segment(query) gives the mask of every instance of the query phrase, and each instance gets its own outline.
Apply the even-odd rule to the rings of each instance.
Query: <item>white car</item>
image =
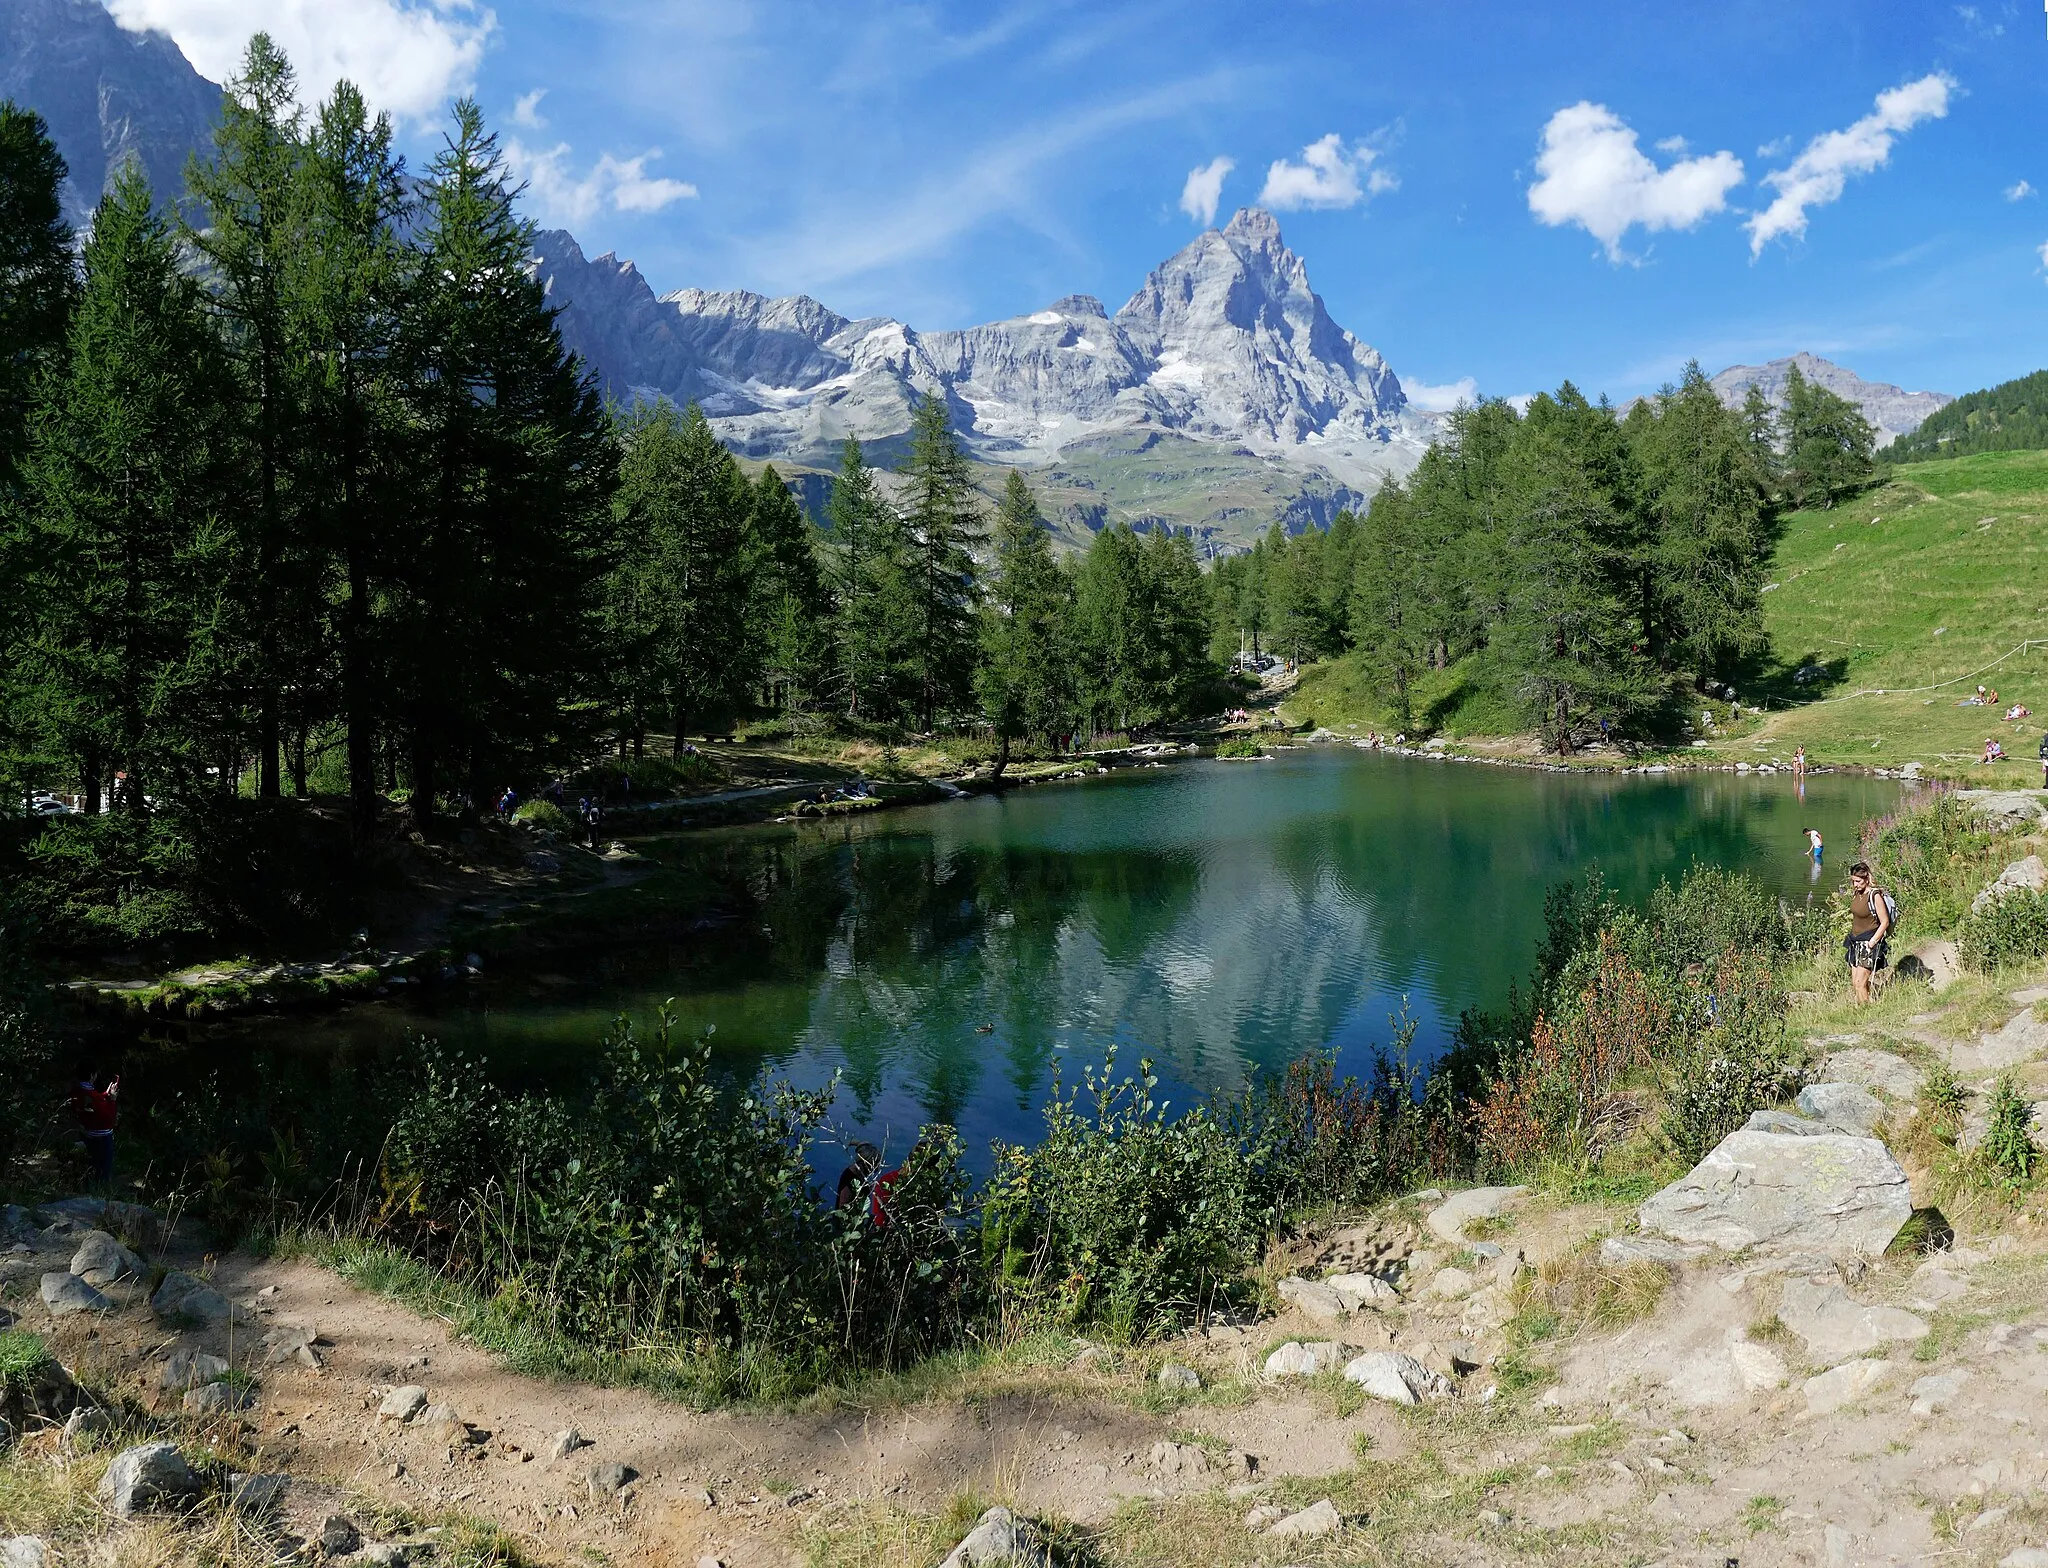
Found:
[[[30,798],[26,814],[34,819],[50,818],[73,814],[73,808],[60,798],[44,793],[38,793]]]

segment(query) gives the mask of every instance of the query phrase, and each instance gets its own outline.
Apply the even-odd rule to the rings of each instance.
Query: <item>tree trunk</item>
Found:
[[[1006,731],[999,735],[999,749],[990,776],[991,784],[1000,782],[1009,763],[1011,751],[1011,738]]]

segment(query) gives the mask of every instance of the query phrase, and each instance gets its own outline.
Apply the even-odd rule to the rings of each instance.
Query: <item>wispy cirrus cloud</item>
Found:
[[[1535,167],[1538,178],[1527,193],[1529,208],[1538,221],[1549,226],[1579,225],[1601,242],[1610,262],[1629,260],[1620,243],[1631,228],[1683,231],[1726,209],[1728,193],[1745,178],[1742,161],[1728,151],[1681,159],[1661,168],[1639,148],[1637,133],[1606,105],[1584,100],[1555,112],[1543,128]],[[1657,146],[1669,149],[1677,138],[1668,138]]]
[[[1779,192],[1774,201],[1747,221],[1752,259],[1773,239],[1804,236],[1809,209],[1839,200],[1849,179],[1885,167],[1897,137],[1923,122],[1945,117],[1958,83],[1946,73],[1938,71],[1878,94],[1872,111],[1844,129],[1814,137],[1788,167],[1766,174],[1761,182]]]

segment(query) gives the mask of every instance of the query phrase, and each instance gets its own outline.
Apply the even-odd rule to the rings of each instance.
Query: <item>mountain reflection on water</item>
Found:
[[[1897,804],[1900,785],[1857,776],[1809,778],[1802,803],[1790,775],[1582,776],[1381,757],[1330,747],[1290,751],[1263,763],[1191,763],[822,825],[767,826],[679,836],[648,847],[672,871],[720,886],[725,919],[678,949],[618,955],[603,977],[569,988],[532,987],[424,1018],[390,1006],[356,1011],[348,1034],[416,1029],[538,1064],[586,1052],[616,1011],[644,1017],[671,996],[686,1027],[710,1026],[736,1070],[763,1066],[808,1086],[842,1074],[841,1118],[899,1148],[924,1120],[955,1122],[979,1165],[991,1138],[1030,1139],[1057,1059],[1070,1083],[1114,1045],[1126,1067],[1151,1056],[1173,1098],[1236,1085],[1251,1068],[1277,1068],[1311,1050],[1333,1047],[1350,1070],[1367,1071],[1403,1006],[1416,1022],[1415,1058],[1427,1062],[1447,1044],[1462,1009],[1498,1005],[1533,960],[1546,888],[1595,864],[1622,896],[1637,897],[1696,862],[1744,869],[1796,904],[1834,888],[1851,857],[1858,823]],[[1826,874],[1814,885],[1801,834],[1813,825],[1833,848]]]

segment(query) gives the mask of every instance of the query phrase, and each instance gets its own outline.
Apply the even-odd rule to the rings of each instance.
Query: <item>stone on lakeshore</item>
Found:
[[[1909,1391],[1912,1400],[1911,1411],[1914,1415],[1926,1416],[1938,1413],[1957,1397],[1970,1375],[1968,1369],[1957,1369],[1924,1377],[1914,1383]]]
[[[1909,1101],[1917,1098],[1922,1082],[1922,1073],[1903,1058],[1886,1051],[1859,1047],[1838,1051],[1828,1056],[1821,1070],[1831,1080],[1852,1083],[1899,1100]]]
[[[1839,1082],[1810,1084],[1801,1090],[1795,1102],[1798,1111],[1844,1132],[1856,1135],[1869,1135],[1883,1118],[1884,1106],[1870,1091],[1857,1084]]]
[[[1880,1140],[1839,1135],[1793,1136],[1739,1131],[1728,1136],[1685,1177],[1646,1200],[1639,1213],[1642,1230],[1686,1242],[1700,1242],[1731,1250],[1773,1245],[1880,1256],[1913,1212],[1907,1176]]]
[[[1279,1280],[1276,1290],[1281,1299],[1291,1304],[1314,1321],[1327,1323],[1340,1321],[1349,1316],[1353,1309],[1345,1297],[1326,1283],[1306,1280],[1295,1275]]]
[[[70,1272],[94,1286],[103,1286],[120,1280],[140,1277],[145,1272],[142,1260],[112,1236],[102,1231],[90,1231],[81,1240],[70,1262]]]
[[[47,1544],[42,1538],[30,1535],[21,1535],[0,1539],[0,1568],[46,1568],[51,1561]]]
[[[175,1352],[164,1362],[159,1374],[159,1385],[166,1390],[188,1389],[216,1381],[229,1370],[229,1363],[224,1358],[188,1347]]]
[[[426,1388],[413,1384],[396,1387],[382,1399],[377,1413],[379,1417],[404,1423],[412,1421],[429,1403]]]
[[[1374,1351],[1358,1357],[1345,1366],[1343,1374],[1346,1380],[1361,1387],[1369,1396],[1405,1406],[1413,1406],[1424,1400],[1445,1397],[1453,1393],[1453,1386],[1447,1378],[1425,1366],[1413,1356],[1393,1351]]]
[[[1892,1362],[1882,1360],[1855,1360],[1807,1380],[1802,1387],[1809,1414],[1820,1415],[1830,1413],[1872,1392],[1888,1380],[1894,1369]]]
[[[66,1270],[45,1273],[41,1278],[40,1297],[53,1316],[62,1317],[81,1312],[111,1310],[112,1304],[105,1296],[79,1276]]]
[[[557,1462],[589,1443],[574,1427],[556,1432],[550,1437],[544,1449],[545,1457],[549,1463]]]
[[[1496,1217],[1505,1207],[1526,1194],[1526,1186],[1473,1188],[1456,1193],[1430,1212],[1425,1222],[1430,1232],[1441,1240],[1462,1246],[1466,1239],[1463,1234],[1463,1227],[1476,1219]]]
[[[192,1389],[183,1395],[181,1405],[187,1413],[207,1417],[237,1413],[251,1408],[255,1403],[254,1392],[248,1388],[228,1381],[214,1381]]]
[[[1264,1369],[1267,1376],[1313,1376],[1338,1370],[1350,1353],[1348,1348],[1331,1341],[1302,1342],[1291,1341],[1275,1349],[1267,1358]]]
[[[1899,1309],[1858,1303],[1836,1282],[1794,1278],[1784,1282],[1778,1312],[1781,1321],[1804,1340],[1813,1362],[1827,1367],[1894,1342],[1909,1342],[1925,1336],[1929,1326],[1920,1318]]]
[[[2038,892],[2048,887],[2048,867],[2038,855],[2029,855],[2006,866],[1994,880],[1977,894],[1972,902],[1972,913],[1978,913],[2012,892]]]
[[[1273,1537],[1298,1538],[1320,1537],[1337,1533],[1342,1528],[1342,1519],[1333,1502],[1326,1498],[1273,1524],[1267,1533]]]
[[[225,1297],[197,1277],[181,1271],[174,1271],[166,1275],[149,1303],[160,1319],[179,1320],[210,1326],[228,1322],[237,1315]]]
[[[1957,798],[1997,826],[2031,826],[2040,822],[2044,814],[2044,799],[2036,792],[2020,790],[1969,789],[1957,792]]]
[[[172,1443],[158,1441],[131,1447],[118,1454],[100,1481],[96,1494],[100,1502],[118,1517],[130,1517],[136,1512],[177,1503],[197,1491],[197,1481],[177,1448]]]
[[[1155,1380],[1161,1388],[1177,1391],[1198,1391],[1202,1386],[1202,1379],[1193,1369],[1181,1364],[1169,1362],[1161,1366]]]
[[[1052,1557],[1040,1533],[1030,1521],[1017,1518],[1009,1509],[998,1506],[985,1512],[975,1526],[944,1561],[941,1568],[1051,1568]]]

